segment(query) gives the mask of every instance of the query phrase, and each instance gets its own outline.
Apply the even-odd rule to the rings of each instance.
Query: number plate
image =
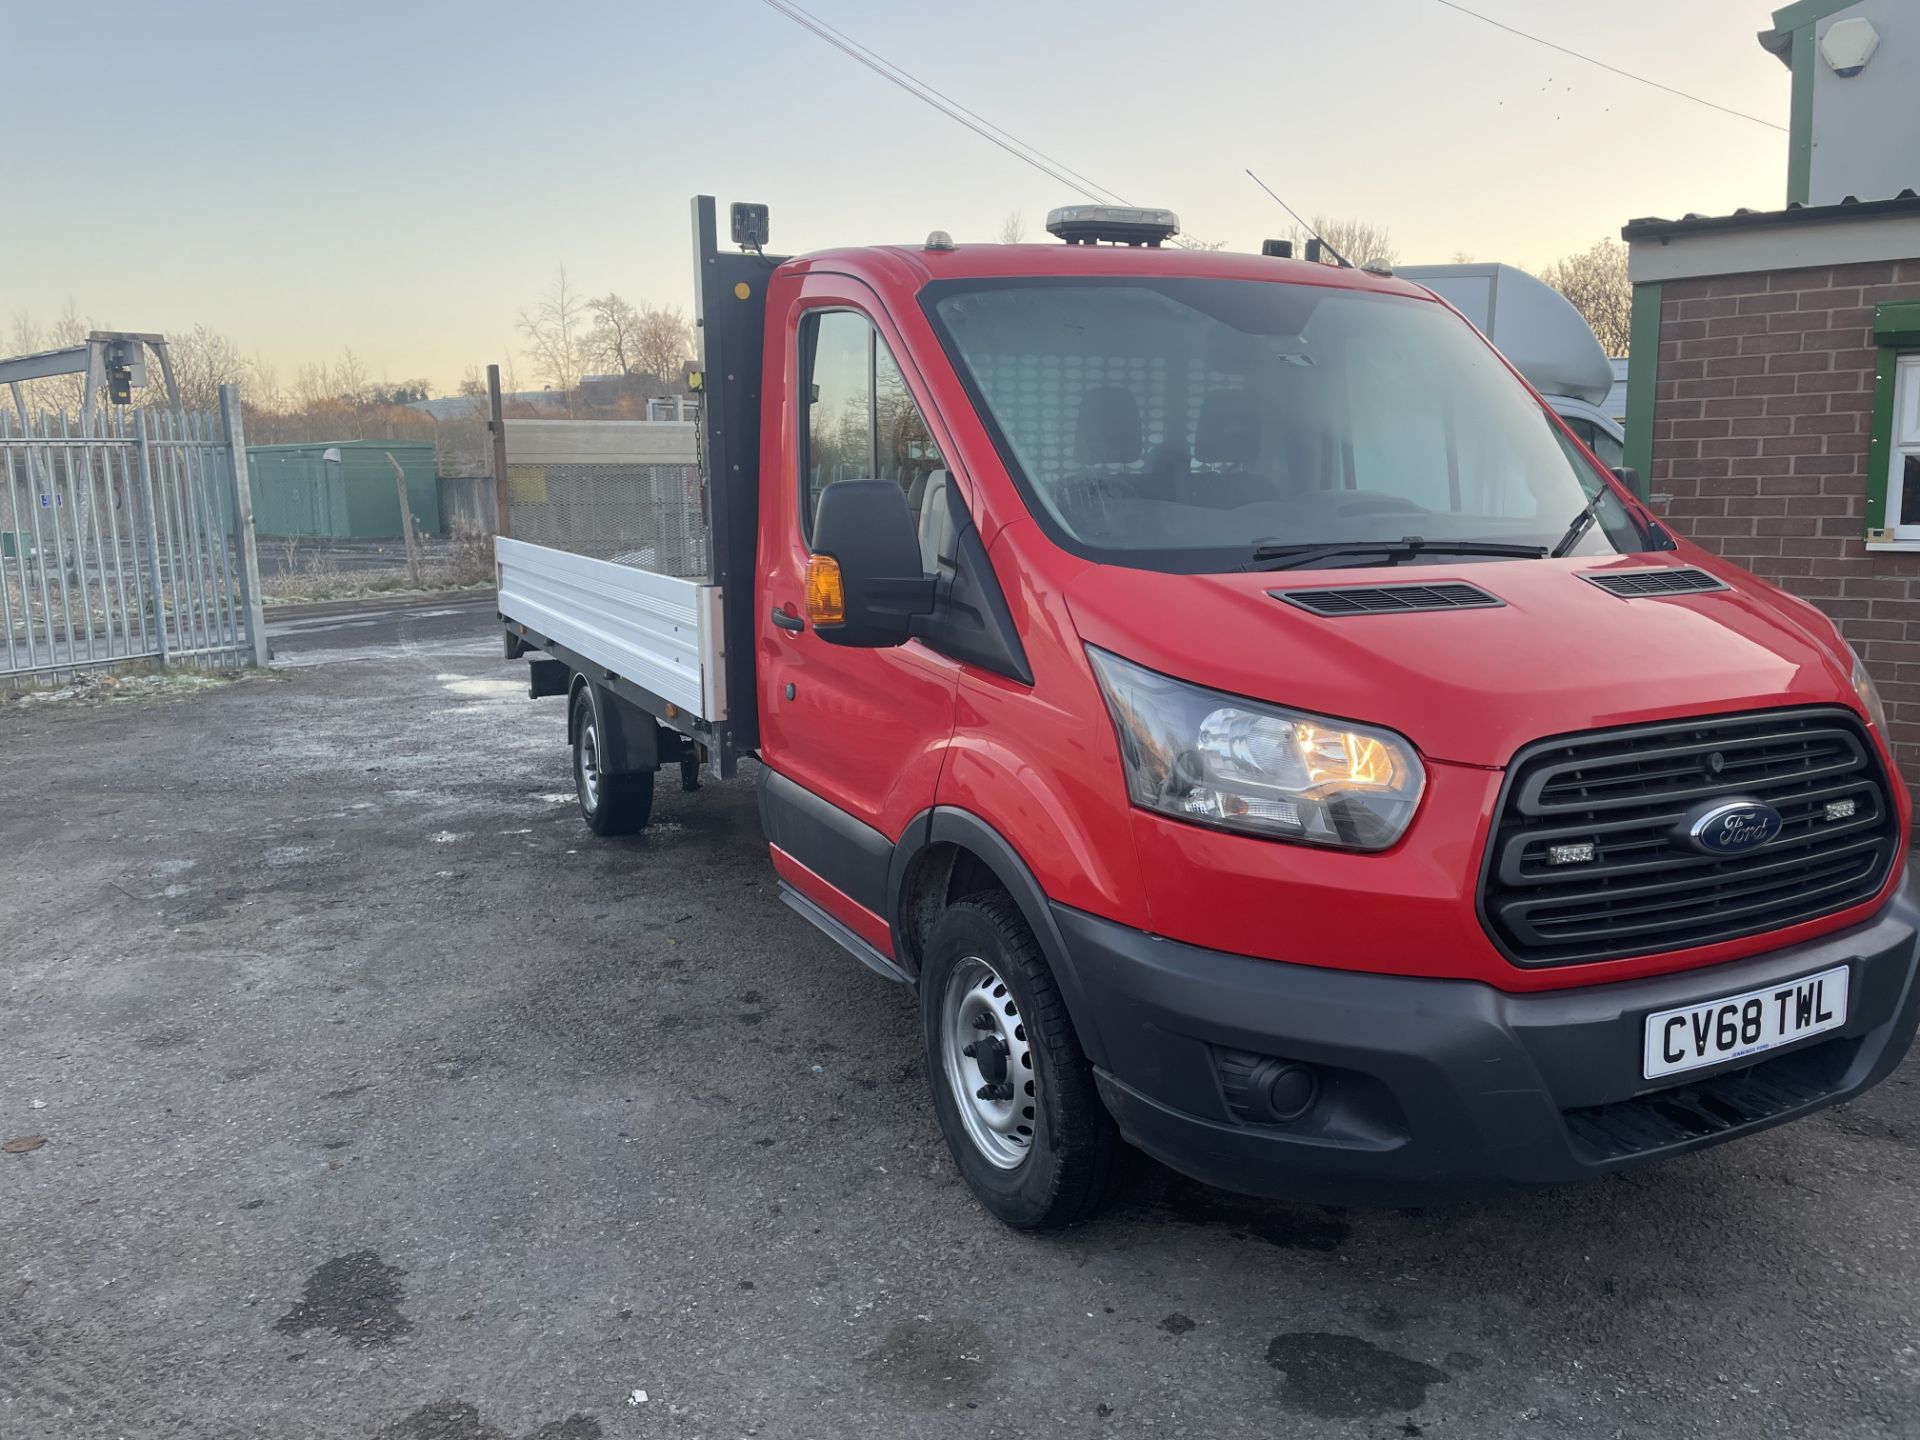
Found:
[[[1646,1020],[1643,1074],[1650,1079],[1757,1054],[1845,1024],[1847,1012],[1849,971],[1845,965],[1776,985],[1652,1015]]]

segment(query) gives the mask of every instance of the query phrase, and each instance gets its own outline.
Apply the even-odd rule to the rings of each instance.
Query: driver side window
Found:
[[[946,512],[946,465],[890,351],[865,316],[850,310],[825,310],[804,317],[799,332],[801,392],[806,398],[800,440],[800,491],[803,532],[810,544],[820,496],[829,485],[849,479],[888,479],[902,486],[921,539],[925,569],[934,574]]]

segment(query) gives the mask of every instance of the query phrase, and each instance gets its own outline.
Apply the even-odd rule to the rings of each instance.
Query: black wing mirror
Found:
[[[933,613],[936,581],[923,574],[920,544],[905,493],[897,483],[884,480],[853,480],[831,484],[821,493],[816,514],[807,589],[807,614],[821,640],[848,647],[895,647],[910,638],[916,618]]]

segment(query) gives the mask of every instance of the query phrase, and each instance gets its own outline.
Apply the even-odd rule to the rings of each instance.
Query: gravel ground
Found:
[[[1343,1211],[1245,1201],[1145,1167],[1112,1215],[1061,1237],[1020,1237],[983,1216],[956,1177],[932,1122],[907,994],[867,972],[778,905],[747,780],[686,795],[663,783],[655,828],[630,842],[594,842],[571,811],[560,701],[526,701],[521,671],[501,661],[484,603],[283,623],[279,676],[115,699],[1,706],[0,1139],[46,1138],[0,1160],[0,1436],[35,1437],[383,1436],[393,1440],[600,1440],[654,1436],[1692,1437],[1919,1435],[1920,1097],[1914,1064],[1852,1107],[1609,1184],[1422,1212]]]

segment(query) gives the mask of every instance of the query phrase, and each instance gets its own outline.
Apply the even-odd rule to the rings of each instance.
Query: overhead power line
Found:
[[[949,98],[871,50],[818,19],[789,0],[761,0],[769,7],[908,93],[1071,190],[1098,204],[1128,204],[1117,193],[1092,181]]]
[[[1103,186],[975,112],[789,0],[762,0],[770,9],[787,18],[909,94],[977,134],[1072,191],[1097,204],[1133,205],[1113,189]],[[1213,248],[1190,239],[1177,238],[1171,243],[1180,248]]]
[[[1644,76],[1626,70],[1576,50],[1522,30],[1450,0],[1435,0],[1438,4],[1513,35],[1614,74],[1719,112],[1782,132],[1787,132],[1788,128],[1770,120],[1725,106]]]
[[[1073,188],[1083,195],[1100,203],[1131,204],[1126,200],[1028,142],[1022,140],[894,62],[889,61],[824,20],[788,0],[762,0],[771,7],[842,50],[912,94],[957,119],[971,119],[1019,149],[1038,157],[1050,168],[1040,167],[1053,178],[1071,177]]]

